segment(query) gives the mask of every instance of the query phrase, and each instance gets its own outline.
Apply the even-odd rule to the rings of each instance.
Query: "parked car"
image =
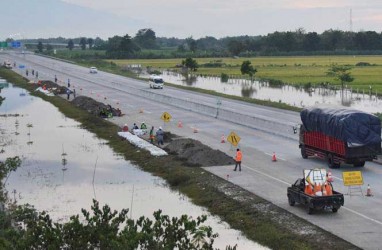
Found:
[[[98,73],[98,71],[96,67],[90,67],[90,73]]]

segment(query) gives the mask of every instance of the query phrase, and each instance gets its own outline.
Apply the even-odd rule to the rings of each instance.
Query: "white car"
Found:
[[[98,71],[96,67],[90,67],[90,73],[98,73]]]
[[[162,78],[163,77],[153,75],[151,76],[150,76],[149,80],[149,84],[150,88],[159,89],[163,89],[164,82]]]

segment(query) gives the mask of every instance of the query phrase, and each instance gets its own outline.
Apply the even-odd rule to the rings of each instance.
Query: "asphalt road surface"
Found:
[[[364,168],[354,168],[350,165],[330,170],[334,178],[334,189],[345,194],[345,205],[336,213],[325,211],[309,215],[304,207],[298,205],[289,207],[286,194],[287,187],[303,175],[303,169],[318,168],[327,168],[326,162],[318,159],[302,159],[298,145],[298,135],[293,133],[293,127],[301,122],[298,113],[261,106],[225,99],[218,100],[216,97],[173,88],[166,86],[162,89],[150,89],[147,81],[135,80],[99,71],[97,74],[90,74],[89,69],[72,64],[31,54],[0,53],[0,63],[7,60],[18,65],[12,70],[24,76],[27,67],[31,81],[36,79],[31,73],[32,68],[39,73],[39,79],[53,81],[56,74],[60,84],[67,86],[68,79],[78,95],[85,95],[121,109],[125,116],[110,119],[119,125],[145,122],[156,127],[161,126],[166,130],[178,135],[196,139],[213,148],[221,150],[234,157],[236,148],[227,143],[221,143],[222,135],[226,138],[233,130],[241,139],[238,145],[243,153],[243,172],[233,172],[233,166],[218,166],[205,169],[260,196],[283,208],[364,249],[382,249],[382,181],[382,166],[373,162],[367,162]],[[342,171],[362,170],[364,184],[361,188],[362,194],[343,185]],[[168,112],[172,117],[169,123],[164,123],[160,118],[164,112]],[[373,196],[365,197],[367,184],[370,184]],[[276,154],[277,162],[271,162],[272,153]],[[19,65],[26,66],[20,70]],[[177,126],[182,122],[182,127]]]

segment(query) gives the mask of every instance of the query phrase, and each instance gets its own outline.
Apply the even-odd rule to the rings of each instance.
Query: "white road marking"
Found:
[[[371,218],[367,216],[355,211],[344,206],[343,205],[343,209],[348,210],[348,211],[353,213],[359,216],[371,221],[376,223],[380,225],[382,225],[382,222]]]
[[[282,180],[272,176],[260,171],[253,169],[249,167],[247,167],[243,165],[243,167],[244,167],[250,170],[258,173],[262,175],[267,176],[267,177],[275,180],[279,182],[287,185],[288,187],[290,184]]]

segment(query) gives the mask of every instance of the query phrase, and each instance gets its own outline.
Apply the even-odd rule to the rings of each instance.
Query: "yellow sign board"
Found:
[[[343,172],[342,174],[343,178],[343,182],[345,186],[358,186],[363,185],[363,181],[362,172],[360,171],[351,171],[349,172]]]
[[[237,146],[239,142],[241,139],[236,133],[232,131],[229,135],[228,134],[227,141],[229,141],[233,146]]]
[[[161,117],[161,119],[165,122],[169,122],[172,117],[169,113],[165,112],[164,112]]]

